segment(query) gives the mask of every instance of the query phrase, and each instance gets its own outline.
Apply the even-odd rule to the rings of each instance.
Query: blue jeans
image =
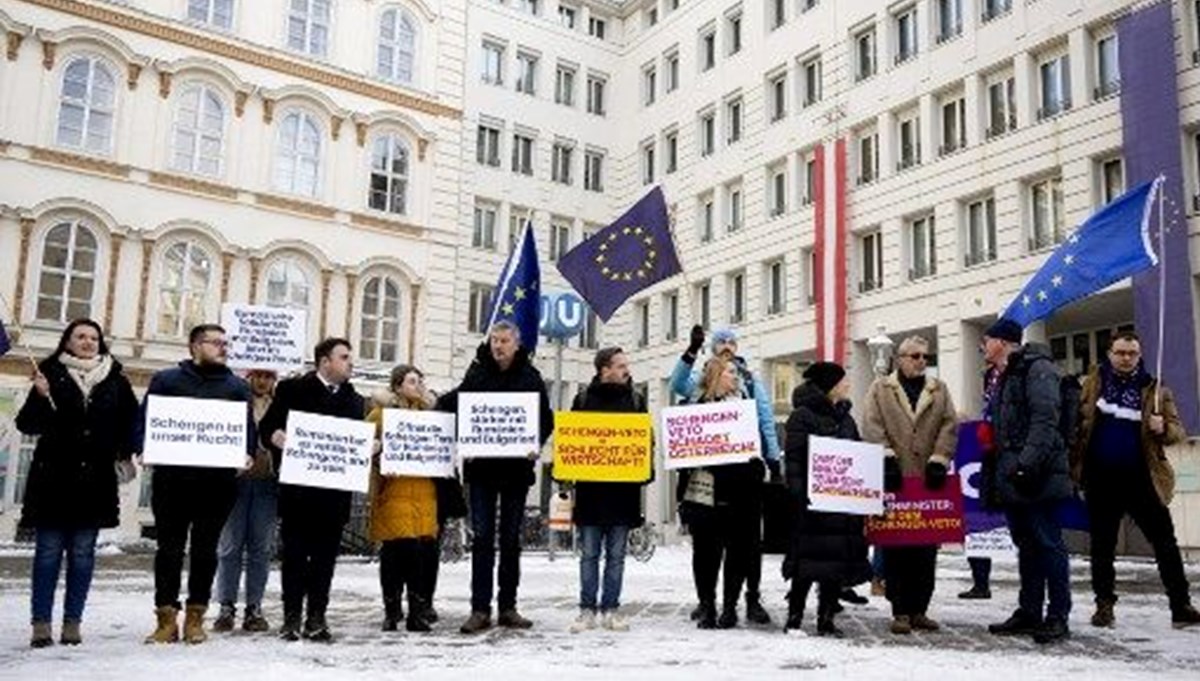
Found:
[[[597,593],[600,586],[600,574],[599,565],[602,546],[605,554],[605,562],[603,578],[603,592],[600,607],[601,612],[612,612],[619,608],[623,577],[623,573],[629,527],[619,526],[579,526],[577,530],[582,552],[580,563],[580,608],[593,611],[597,610]]]
[[[471,482],[469,486],[470,513],[473,533],[472,556],[471,606],[473,612],[489,612],[493,593],[493,570],[496,562],[497,528],[497,504],[499,504],[499,548],[500,556],[497,605],[500,612],[515,608],[520,575],[520,538],[528,486],[523,484],[491,485],[485,482]]]
[[[51,622],[56,589],[64,551],[67,558],[66,589],[63,616],[64,621],[81,621],[86,600],[93,575],[95,560],[95,548],[98,532],[96,528],[61,529],[37,528],[32,574],[32,592],[31,599],[32,623]]]
[[[1069,564],[1067,548],[1063,539],[1057,502],[1043,502],[1026,505],[1015,505],[1006,509],[1006,516],[1013,542],[1017,546],[1020,582],[1019,607],[1028,616],[1041,621],[1045,604],[1045,619],[1067,620],[1071,607]]]
[[[268,575],[277,515],[278,483],[273,480],[238,480],[238,497],[222,531],[218,545],[218,602],[222,605],[234,605],[237,601],[239,583],[243,565],[243,551],[245,556],[245,603],[247,607],[261,607]]]

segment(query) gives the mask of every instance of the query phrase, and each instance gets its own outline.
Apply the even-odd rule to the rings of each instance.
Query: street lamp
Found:
[[[867,345],[871,356],[873,372],[878,376],[884,376],[888,374],[893,350],[894,342],[886,335],[886,325],[880,324],[877,328],[877,335],[867,340]]]

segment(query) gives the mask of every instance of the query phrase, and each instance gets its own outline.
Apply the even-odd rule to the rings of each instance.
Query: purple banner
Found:
[[[1167,231],[1162,249],[1158,244],[1158,211],[1152,216],[1152,231],[1155,247],[1163,264],[1133,278],[1135,326],[1142,339],[1146,365],[1153,371],[1158,353],[1159,287],[1164,266],[1166,271],[1164,357],[1175,357],[1181,361],[1164,362],[1164,383],[1173,389],[1185,429],[1194,433],[1200,431],[1200,408],[1197,401],[1196,347],[1187,226],[1183,218],[1183,198],[1179,103],[1172,3],[1161,2],[1120,18],[1117,25],[1121,82],[1121,105],[1126,187],[1165,175],[1166,217]]]
[[[971,534],[985,532],[1006,526],[1006,520],[1002,513],[986,511],[983,507],[980,497],[982,484],[981,468],[984,452],[983,439],[981,429],[991,428],[984,421],[965,421],[959,425],[957,447],[955,454],[955,468],[959,476],[963,497],[963,514],[967,533]]]

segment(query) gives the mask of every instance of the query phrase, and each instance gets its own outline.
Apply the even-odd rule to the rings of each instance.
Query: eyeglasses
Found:
[[[909,353],[901,356],[909,358],[915,361],[920,361],[929,359],[930,355],[925,353]]]

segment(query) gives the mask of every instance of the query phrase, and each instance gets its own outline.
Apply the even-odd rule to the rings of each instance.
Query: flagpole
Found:
[[[21,347],[25,352],[26,356],[32,367],[35,377],[41,375],[40,369],[35,358],[31,348],[28,344],[24,330],[16,314],[16,310],[12,309],[13,314],[9,315],[13,326],[17,331]],[[5,313],[11,309],[5,297],[0,292],[0,305]],[[55,403],[51,395],[46,395],[52,409],[56,409]]]
[[[1158,198],[1159,208],[1159,220],[1158,247],[1160,262],[1158,300],[1158,319],[1156,365],[1156,384],[1154,400],[1154,414],[1161,414],[1161,398],[1163,367],[1163,358],[1165,343],[1164,335],[1165,327],[1165,297],[1166,293],[1167,257],[1165,249],[1165,176],[1160,175]]]

